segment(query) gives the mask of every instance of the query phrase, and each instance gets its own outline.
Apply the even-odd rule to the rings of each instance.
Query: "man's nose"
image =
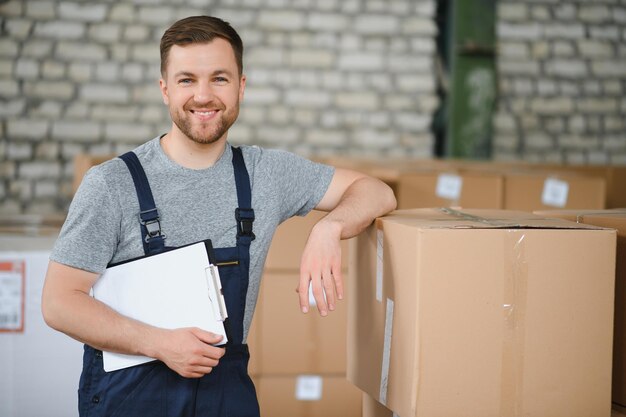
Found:
[[[198,103],[206,103],[211,102],[214,98],[214,94],[210,84],[206,82],[199,82],[194,93],[194,101]]]

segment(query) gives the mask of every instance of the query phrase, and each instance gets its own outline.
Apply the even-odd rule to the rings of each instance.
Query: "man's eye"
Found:
[[[228,81],[228,79],[224,77],[215,77],[214,80],[216,83],[227,83]]]
[[[191,79],[187,78],[183,79],[181,79],[177,82],[180,84],[189,84],[193,81]]]

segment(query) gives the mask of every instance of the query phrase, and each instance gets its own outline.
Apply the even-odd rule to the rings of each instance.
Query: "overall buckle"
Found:
[[[161,232],[160,218],[158,214],[158,210],[155,208],[139,212],[139,220],[141,224],[145,227],[147,233],[145,238],[146,242],[153,238],[160,236],[165,237]]]
[[[253,241],[255,238],[253,231],[253,221],[255,220],[254,209],[237,208],[235,213],[238,226],[237,237],[243,236],[250,237]]]

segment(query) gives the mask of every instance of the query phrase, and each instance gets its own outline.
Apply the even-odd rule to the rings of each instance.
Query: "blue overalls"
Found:
[[[215,248],[215,262],[219,269],[229,318],[225,324],[229,340],[226,346],[226,352],[212,372],[200,378],[184,378],[159,361],[107,373],[103,369],[102,352],[87,345],[84,346],[83,368],[79,385],[79,412],[81,417],[240,417],[258,417],[260,413],[255,388],[247,372],[249,356],[247,345],[243,344],[243,323],[249,274],[249,248],[254,236],[252,229],[254,213],[251,207],[251,192],[249,178],[240,149],[233,147],[233,163],[239,208],[234,211],[238,227],[236,247]],[[121,156],[131,172],[140,204],[142,236],[146,255],[157,253],[168,249],[165,245],[165,236],[161,234],[158,214],[146,176],[135,154],[130,152]]]

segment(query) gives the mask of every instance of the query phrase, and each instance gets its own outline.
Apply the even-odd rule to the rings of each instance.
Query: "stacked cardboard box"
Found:
[[[555,219],[549,219],[522,212],[478,210],[465,211],[424,209],[399,211],[382,218],[357,238],[351,250],[350,276],[351,296],[348,333],[348,379],[369,395],[401,416],[494,416],[513,415],[567,417],[610,416],[611,364],[613,333],[613,305],[616,231]]]
[[[618,185],[626,182],[626,168],[614,167],[581,167],[519,163],[480,162],[457,160],[438,160],[394,159],[381,161],[359,158],[325,158],[323,162],[339,167],[357,170],[380,179],[392,187],[398,200],[398,208],[450,207],[504,209],[529,211],[543,209],[601,209],[607,207],[617,207],[620,202],[626,207],[626,198]]]
[[[311,228],[325,213],[314,211],[303,218],[292,218],[278,228],[269,251],[256,310],[248,339],[251,353],[250,372],[257,388],[262,415],[276,417],[311,416],[315,415],[356,417],[361,415],[361,396],[359,390],[346,380],[346,353],[347,309],[346,300],[338,302],[335,310],[326,317],[321,317],[314,305],[308,314],[301,314],[296,290],[299,280],[300,258]],[[347,267],[348,255],[348,245],[345,241],[342,246],[343,265]],[[348,273],[344,267],[344,280]],[[309,297],[310,303],[315,300]]]
[[[563,171],[576,173],[580,175],[590,176],[603,178],[606,183],[606,199],[605,204],[606,208],[622,208],[626,207],[626,194],[624,191],[624,186],[626,183],[626,166],[622,165],[561,165],[554,164],[550,165],[541,165],[542,169],[546,170],[550,170],[558,173]]]
[[[403,209],[407,208],[448,207],[503,209],[529,211],[552,208],[579,209],[605,209],[607,197],[605,178],[598,175],[584,175],[576,172],[533,169],[528,166],[508,168],[496,164],[490,165],[485,164],[449,163],[451,164],[419,170],[415,169],[402,171],[399,175],[397,187],[398,208]]]
[[[596,226],[617,229],[617,253],[615,297],[614,335],[613,356],[612,401],[616,404],[626,408],[626,209],[590,211],[542,211],[536,213],[542,216],[560,218]]]
[[[528,172],[509,173],[505,175],[505,191],[503,208],[508,209],[529,211],[554,208],[575,209],[603,209],[606,205],[606,182],[604,178],[597,176],[591,176],[562,172],[558,173],[544,172]]]
[[[442,167],[436,168],[403,172],[399,177],[397,191],[398,208],[437,207],[451,207],[455,206],[475,208],[490,208],[497,209],[502,207],[504,187],[503,178],[499,173],[472,171],[464,171]]]

